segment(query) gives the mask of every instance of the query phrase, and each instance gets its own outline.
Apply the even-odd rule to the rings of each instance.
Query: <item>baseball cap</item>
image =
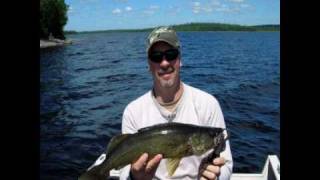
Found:
[[[171,27],[167,26],[163,26],[161,27],[155,28],[149,35],[147,39],[147,48],[146,50],[148,54],[149,50],[152,46],[154,44],[157,42],[163,41],[169,44],[175,48],[178,49],[180,48],[180,43],[177,35],[175,30]]]

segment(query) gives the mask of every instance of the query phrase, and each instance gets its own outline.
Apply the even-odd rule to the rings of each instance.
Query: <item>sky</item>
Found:
[[[173,25],[194,22],[210,22],[246,25],[280,24],[280,0],[65,0],[65,3],[69,6],[68,11],[68,21],[64,28],[65,30],[86,31],[102,30],[121,29],[138,29],[154,27],[164,25]]]

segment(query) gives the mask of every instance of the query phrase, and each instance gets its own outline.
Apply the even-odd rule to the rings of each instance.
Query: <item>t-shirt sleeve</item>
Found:
[[[134,118],[131,112],[130,107],[127,106],[124,111],[122,118],[122,134],[127,134],[127,133],[131,134],[137,132],[137,130],[134,120]]]

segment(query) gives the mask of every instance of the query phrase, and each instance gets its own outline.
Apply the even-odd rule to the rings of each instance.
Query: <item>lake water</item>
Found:
[[[69,180],[77,178],[81,172],[92,164],[105,149],[108,142],[112,136],[120,133],[122,113],[127,104],[150,89],[152,85],[152,79],[147,68],[145,49],[146,32],[133,33],[101,33],[68,35],[74,42],[74,44],[62,47],[41,50],[40,59],[40,178],[48,180],[59,179]],[[201,89],[215,96],[220,102],[230,136],[231,148],[234,160],[234,172],[261,172],[268,154],[280,155],[280,32],[178,32],[182,45],[182,60],[181,77],[184,82],[190,85]]]

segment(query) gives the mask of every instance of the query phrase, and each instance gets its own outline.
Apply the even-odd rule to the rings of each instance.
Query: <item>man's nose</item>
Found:
[[[167,61],[165,57],[163,57],[161,63],[160,61],[160,66],[163,67],[170,65],[170,62],[168,60]]]

